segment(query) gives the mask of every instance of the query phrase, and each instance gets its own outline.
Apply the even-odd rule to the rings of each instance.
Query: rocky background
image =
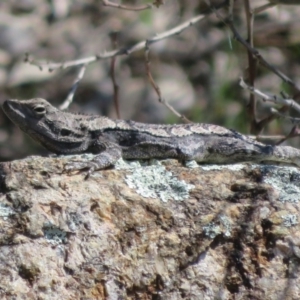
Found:
[[[0,299],[125,299],[232,300],[241,299],[300,300],[299,169],[291,166],[257,165],[248,163],[223,166],[217,165],[199,165],[189,168],[175,160],[136,162],[119,161],[114,168],[96,172],[86,181],[82,172],[71,174],[64,172],[64,165],[72,160],[90,160],[93,155],[52,157],[28,156],[47,153],[28,138],[0,112],[0,160],[10,160],[0,164]],[[150,64],[152,75],[163,96],[175,110],[193,121],[210,122],[234,128],[242,132],[269,135],[298,135],[298,128],[285,119],[273,120],[262,125],[258,121],[269,116],[272,103],[257,102],[257,107],[253,112],[248,91],[241,88],[238,83],[240,76],[264,92],[279,96],[282,90],[299,101],[300,9],[299,0],[277,0],[274,6],[256,14],[252,26],[250,20],[252,10],[270,2],[240,0],[234,2],[231,24],[228,6],[210,12],[202,21],[173,36],[150,45]],[[64,62],[101,54],[116,48],[127,48],[169,30],[207,10],[207,1],[153,1],[153,8],[133,11],[102,5],[108,1],[34,0],[0,1],[0,101],[10,98],[24,99],[43,96],[56,106],[64,102],[78,74],[78,67],[49,71],[47,67],[39,68],[24,61],[25,53],[38,60]],[[182,121],[158,101],[157,95],[149,82],[145,66],[145,50],[116,57],[114,78],[119,86],[120,117],[146,122],[174,123]],[[111,70],[111,58],[88,64],[69,110],[80,112],[101,114],[116,118]],[[151,1],[123,1],[122,4],[137,8]],[[253,46],[250,55],[245,48],[249,34],[253,28]],[[287,141],[299,147],[298,137]],[[277,105],[282,111],[292,115],[293,111]],[[283,75],[290,77],[289,83],[284,83]],[[270,64],[265,68],[262,58]],[[216,5],[223,1],[210,1]]]
[[[296,300],[300,299],[300,225],[299,221],[300,179],[298,168],[249,164],[219,165],[210,165],[187,168],[175,160],[155,161],[144,163],[119,161],[115,168],[96,172],[86,181],[82,172],[70,175],[63,172],[64,165],[70,161],[70,156],[48,157],[32,156],[22,160],[0,163],[1,188],[0,193],[0,297],[4,300],[18,299],[153,300],[238,300]],[[74,160],[91,159],[93,155],[73,156]]]
[[[78,67],[56,70],[51,72],[45,67],[41,69],[23,61],[26,53],[39,60],[61,62],[87,57],[117,48],[128,47],[175,27],[182,23],[207,10],[207,1],[155,1],[152,8],[139,11],[131,11],[103,5],[103,1],[90,0],[86,1],[74,0],[13,0],[0,2],[0,104],[7,98],[27,99],[35,97],[43,97],[55,105],[61,104],[67,96],[77,74]],[[248,61],[246,48],[235,39],[231,31],[217,14],[211,11],[209,15],[200,22],[186,29],[178,35],[167,38],[151,45],[149,55],[152,75],[160,88],[163,96],[176,110],[195,122],[210,122],[232,128],[244,133],[249,133],[251,118],[247,112],[247,105],[249,101],[249,92],[242,89],[238,83],[240,75],[248,79]],[[255,15],[253,30],[253,45],[270,64],[292,79],[294,83],[300,85],[300,33],[300,7],[296,1],[279,1],[291,5],[277,5]],[[156,94],[149,82],[145,68],[145,50],[140,50],[127,55],[118,56],[115,63],[115,78],[119,87],[119,101],[121,118],[153,123],[177,123],[182,121],[160,103]],[[89,64],[69,110],[80,112],[94,113],[116,117],[113,86],[110,74],[111,58]],[[45,150],[36,145],[8,120],[0,110],[0,161],[6,161],[34,154],[46,154]],[[283,90],[297,101],[299,97],[298,89],[287,84],[273,72],[258,64],[255,73],[255,86],[265,92],[277,95]],[[247,40],[247,20],[245,12],[245,5],[248,1],[239,0],[234,3],[233,22],[240,35]],[[265,135],[288,135],[293,125],[285,120],[272,121],[264,127],[261,133]],[[255,116],[258,120],[267,116],[271,105],[259,102]],[[149,1],[123,1],[122,4],[132,7],[139,7],[153,2]],[[256,8],[269,2],[257,0],[251,2],[251,8]],[[228,5],[218,11],[225,20],[228,15]],[[287,141],[295,146],[299,146],[299,138]],[[210,1],[215,6],[223,1]]]

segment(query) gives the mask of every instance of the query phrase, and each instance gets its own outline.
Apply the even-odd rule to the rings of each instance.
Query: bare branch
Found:
[[[216,15],[224,22],[224,24],[228,26],[231,30],[234,35],[234,38],[243,45],[246,49],[252,53],[253,57],[259,61],[259,63],[268,69],[279,77],[285,82],[297,89],[299,92],[300,88],[292,79],[291,79],[284,74],[265,60],[259,52],[259,51],[250,45],[246,40],[242,38],[238,31],[236,29],[231,18],[224,19],[219,13],[215,10]]]
[[[36,60],[29,55],[27,53],[23,61],[30,63],[28,64],[34,65],[40,68],[41,69],[45,67],[51,72],[52,71],[56,69],[65,69],[71,67],[83,65],[86,65],[103,58],[98,58],[98,56],[92,56],[80,59],[74,60],[69,61],[61,63],[56,63],[45,61]],[[113,57],[116,51],[111,51],[114,53],[110,53],[104,58],[108,58]]]
[[[267,144],[275,144],[279,141],[285,138],[285,136],[283,135],[260,135],[256,136],[252,135],[248,135],[248,137],[249,137],[260,142]]]
[[[195,24],[201,20],[206,16],[204,15],[199,15],[170,30],[166,31],[147,40],[142,41],[130,47],[122,48],[101,54],[80,59],[68,61],[61,63],[52,63],[43,61],[39,61],[32,59],[28,54],[25,58],[25,61],[40,68],[47,67],[51,71],[55,69],[63,69],[84,64],[89,64],[98,60],[106,59],[121,55],[128,55],[132,53],[143,49],[146,47],[146,43],[151,44],[181,33],[182,31]]]
[[[254,16],[252,12],[251,13],[251,8],[250,1],[248,0],[244,0],[245,11],[247,24],[248,40],[252,48],[253,46],[253,30]],[[251,126],[250,131],[252,133],[257,131],[256,109],[256,101],[255,96],[254,94],[250,94],[250,100],[248,105],[247,106],[247,111],[250,118],[250,122]],[[255,81],[256,69],[257,65],[257,61],[254,57],[252,53],[252,52],[247,49],[248,61],[248,68],[249,80],[250,84],[254,87]]]
[[[118,85],[116,80],[115,69],[116,61],[117,57],[113,57],[111,60],[110,69],[110,73],[112,81],[114,93],[114,102],[117,118],[121,118],[120,114],[119,103],[119,85]],[[111,38],[113,47],[116,47],[117,45],[117,34],[118,33],[115,32],[111,33]]]
[[[271,112],[276,115],[280,118],[283,118],[289,120],[292,124],[297,125],[299,125],[300,123],[300,118],[293,117],[285,115],[281,113],[276,109],[275,108],[271,108]]]
[[[195,17],[172,29],[164,32],[155,36],[151,38],[146,40],[146,43],[149,45],[156,42],[172,36],[180,34],[181,32],[190,27],[194,25],[203,19],[206,15],[202,14]]]
[[[269,0],[269,2],[270,2],[277,5],[300,5],[300,4],[299,0]]]
[[[297,125],[293,126],[293,127],[288,135],[282,139],[277,142],[277,146],[278,145],[284,142],[288,139],[296,137],[299,137],[300,135],[300,131],[298,125]]]
[[[86,65],[99,60],[108,59],[117,56],[124,55],[128,55],[134,52],[144,49],[146,45],[146,43],[151,44],[173,36],[179,34],[186,29],[194,25],[199,22],[203,19],[210,13],[211,13],[213,8],[210,8],[208,12],[205,13],[192,18],[185,22],[171,29],[161,33],[153,37],[140,42],[130,47],[126,47],[96,55],[84,58],[73,60],[68,61],[60,63],[41,61],[36,60],[26,54],[24,61],[25,61],[40,68],[46,67],[51,71],[55,69],[64,69],[75,66],[86,64]],[[213,9],[218,9],[226,5],[228,1],[225,0]]]
[[[285,115],[281,113],[277,110],[273,108],[271,110],[274,115],[277,115],[277,117],[286,119],[290,121],[294,125],[288,135],[284,136],[276,142],[276,145],[278,145],[282,143],[291,138],[298,137],[300,136],[300,130],[298,126],[300,123],[300,118],[296,118]]]
[[[106,6],[120,9],[134,11],[140,11],[148,9],[151,9],[153,6],[153,4],[147,4],[142,6],[136,7],[130,7],[125,5],[117,4],[107,0],[102,0],[103,5]]]
[[[150,69],[150,65],[149,54],[150,50],[147,42],[146,41],[145,50],[145,59],[146,73],[150,83],[153,88],[158,96],[158,98],[159,102],[166,106],[170,111],[182,120],[187,123],[188,123],[192,122],[189,120],[183,115],[178,112],[162,97],[160,88],[159,87],[155,82],[151,73]]]
[[[277,95],[268,95],[253,87],[246,84],[242,78],[240,78],[240,86],[245,89],[249,90],[250,93],[256,95],[262,99],[264,101],[271,102],[271,103],[283,105],[294,109],[298,112],[300,112],[300,105],[292,99],[288,99],[276,96]]]
[[[269,4],[265,4],[259,7],[255,8],[253,12],[255,13],[253,14],[258,14],[272,7],[276,6],[276,4],[272,3],[267,3]]]
[[[272,122],[273,120],[278,119],[278,116],[276,114],[272,113],[269,114],[269,115],[259,121],[257,121],[255,127],[256,125],[256,133],[260,133],[266,125]],[[281,112],[282,113],[286,113],[288,111],[289,107],[287,106],[283,106],[277,110]]]
[[[203,19],[206,15],[200,15],[195,17],[184,23],[170,30],[166,31],[147,40],[142,41],[130,47],[126,48],[122,48],[101,54],[88,57],[80,59],[68,61],[61,63],[52,63],[41,61],[37,61],[33,59],[29,56],[26,56],[25,61],[40,68],[47,67],[51,71],[55,69],[63,69],[84,64],[89,64],[98,60],[106,59],[121,55],[127,55],[145,48],[147,41],[149,45],[150,44],[160,41],[164,39],[181,33],[182,31],[198,22]]]
[[[63,103],[59,106],[59,109],[64,110],[68,108],[72,102],[73,100],[74,95],[78,86],[79,82],[83,77],[86,69],[86,65],[85,64],[80,67],[77,77],[76,77],[69,93],[67,97]]]
[[[228,9],[229,13],[229,15],[232,19],[233,15],[234,3],[234,0],[229,0],[229,11]]]
[[[254,9],[254,14],[257,14],[277,5],[300,5],[300,4],[299,0],[269,0],[270,3],[263,5]]]

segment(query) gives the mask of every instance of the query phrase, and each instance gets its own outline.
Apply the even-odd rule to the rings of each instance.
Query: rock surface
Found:
[[[86,181],[83,173],[67,174],[63,172],[63,165],[69,160],[88,159],[89,155],[67,157],[34,157],[0,164],[1,185],[0,196],[0,299],[227,299],[300,299],[300,271],[299,200],[300,173],[297,168],[289,167],[242,164],[223,166],[212,165],[187,167],[174,160],[141,163],[120,161],[115,168],[96,172]]]

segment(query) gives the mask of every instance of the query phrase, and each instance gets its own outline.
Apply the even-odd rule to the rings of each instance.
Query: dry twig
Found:
[[[171,29],[156,35],[149,39],[140,42],[130,47],[122,48],[101,54],[88,57],[80,59],[68,61],[61,63],[53,63],[42,61],[38,61],[26,54],[25,61],[40,68],[47,67],[51,71],[55,69],[65,69],[70,67],[84,65],[84,70],[86,65],[87,65],[98,60],[106,59],[110,58],[114,58],[120,55],[127,55],[145,48],[146,61],[146,65],[147,75],[151,84],[159,97],[159,101],[162,103],[177,116],[186,122],[190,122],[186,117],[182,115],[178,112],[168,103],[162,98],[159,88],[156,84],[151,74],[150,70],[148,57],[149,51],[149,45],[170,37],[179,34],[186,29],[194,25],[200,21],[207,15],[202,14],[192,18],[185,22]],[[115,59],[113,59],[111,63],[111,75],[113,83],[114,89],[114,99],[118,118],[120,117],[118,101],[118,86],[115,79]],[[72,93],[66,100],[61,107],[65,108],[68,107],[72,100],[74,93]],[[222,7],[228,2],[226,1],[218,5],[215,9]],[[163,3],[159,0],[155,1],[155,5],[159,5]],[[111,2],[107,1],[104,1],[106,4]],[[77,86],[76,86],[74,90],[75,91]]]
[[[121,118],[119,106],[119,85],[117,84],[115,70],[116,61],[117,57],[113,57],[111,60],[110,69],[110,74],[112,81],[114,93],[114,102],[117,118]],[[116,47],[117,45],[117,34],[118,33],[114,32],[111,34],[111,38],[113,47]]]
[[[276,144],[278,145],[284,142],[288,139],[300,136],[300,131],[299,126],[300,122],[300,118],[297,118],[285,115],[281,113],[277,110],[274,108],[271,109],[271,110],[273,114],[280,118],[283,118],[288,120],[294,125],[291,130],[286,136],[279,140]]]
[[[292,124],[297,125],[299,125],[300,123],[300,118],[299,118],[288,116],[279,112],[277,109],[273,108],[271,108],[271,112],[278,116],[279,118],[283,118],[289,120]]]
[[[269,3],[263,5],[254,9],[253,13],[256,14],[257,14],[277,5],[300,5],[300,4],[299,0],[269,0]]]
[[[300,123],[300,118],[296,118],[288,116],[284,114],[289,108],[294,108],[298,112],[300,112],[300,105],[292,99],[288,99],[283,97],[279,97],[275,95],[268,95],[255,88],[250,86],[246,84],[242,78],[240,78],[240,86],[245,89],[249,90],[250,94],[256,95],[264,101],[267,101],[278,105],[278,104],[283,106],[279,109],[271,108],[271,114],[267,117],[260,121],[256,123],[257,128],[261,131],[265,126],[273,120],[277,118],[284,118],[289,120],[293,124],[297,124],[291,130],[289,134],[278,139],[276,144],[280,144],[288,139],[300,136],[300,132],[298,126]],[[262,136],[257,136],[257,140],[262,140]],[[269,137],[273,139],[275,137]]]
[[[64,110],[68,108],[72,102],[73,100],[74,95],[77,89],[79,82],[83,77],[86,69],[86,65],[85,64],[80,67],[77,77],[76,77],[69,93],[67,97],[63,103],[59,106],[59,109]]]
[[[296,111],[300,113],[300,105],[297,103],[292,99],[288,99],[281,97],[276,96],[278,95],[268,95],[253,87],[246,84],[244,80],[241,77],[240,80],[240,86],[245,89],[249,90],[250,93],[256,95],[264,101],[269,102],[276,104],[287,106],[288,108],[292,108],[296,110]]]
[[[212,12],[212,7],[205,14],[198,15],[179,25],[169,30],[163,32],[129,47],[125,47],[115,50],[79,59],[58,63],[52,62],[48,62],[36,60],[30,56],[26,55],[24,60],[27,62],[40,68],[46,67],[51,71],[55,69],[63,69],[84,64],[89,64],[96,61],[100,60],[107,59],[117,56],[124,55],[128,55],[134,52],[144,49],[147,43],[149,45],[170,37],[180,34],[183,31],[199,22]],[[226,5],[228,1],[226,0],[221,3],[218,6],[214,7],[214,11]]]
[[[148,78],[151,85],[155,91],[158,97],[159,102],[166,106],[169,110],[182,120],[187,123],[188,123],[192,122],[189,120],[183,115],[178,112],[162,97],[160,88],[159,87],[154,80],[152,74],[151,75],[150,65],[149,54],[150,50],[147,42],[146,41],[145,50],[145,59],[146,73]]]
[[[291,79],[284,74],[276,68],[267,62],[262,56],[257,49],[253,47],[244,39],[242,37],[234,26],[233,21],[231,17],[225,19],[219,14],[217,10],[214,11],[216,15],[223,23],[229,27],[233,34],[235,39],[245,47],[248,51],[252,53],[253,57],[258,60],[259,63],[268,69],[275,74],[285,82],[299,91],[300,91],[300,87]]]
[[[247,27],[248,37],[247,39],[252,47],[254,46],[253,41],[253,30],[254,16],[251,11],[251,7],[250,2],[249,0],[244,0],[244,2],[246,17]],[[247,109],[248,115],[250,118],[250,132],[255,132],[257,123],[256,116],[256,100],[254,94],[250,94],[249,104],[247,105]],[[256,69],[257,65],[257,61],[254,57],[252,53],[252,52],[247,49],[248,63],[248,72],[249,76],[248,76],[251,86],[254,86],[255,82]]]
[[[112,2],[107,0],[102,0],[102,4],[105,6],[121,9],[125,10],[136,11],[140,11],[148,9],[151,9],[153,6],[153,4],[148,4],[137,7],[131,7],[126,5],[118,4]]]
[[[266,135],[262,135],[256,136],[252,135],[248,135],[248,137],[249,137],[256,140],[267,144],[271,144],[275,142],[274,141],[283,139],[284,138],[286,137],[283,135],[272,135],[274,136]]]

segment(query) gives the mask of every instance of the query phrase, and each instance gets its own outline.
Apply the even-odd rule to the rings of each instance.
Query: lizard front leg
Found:
[[[100,170],[115,164],[117,160],[122,157],[122,150],[117,144],[110,142],[106,142],[96,141],[91,148],[91,153],[100,153],[91,160],[86,162],[76,162],[76,161],[69,163],[65,166],[65,170],[68,172],[76,170],[88,169],[85,179],[86,179],[96,170]]]

